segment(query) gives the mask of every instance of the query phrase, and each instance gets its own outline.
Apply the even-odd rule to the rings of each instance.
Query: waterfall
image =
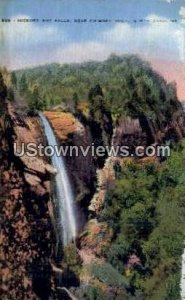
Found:
[[[59,220],[59,224],[61,228],[62,232],[62,240],[64,246],[75,239],[77,230],[76,225],[75,213],[74,206],[74,199],[68,176],[65,165],[64,160],[61,156],[59,157],[55,152],[51,159],[52,161],[53,167],[57,169],[57,174],[55,177],[55,194],[58,212]],[[47,139],[48,145],[55,147],[58,146],[58,143],[54,133],[46,117],[40,112],[39,114],[45,133]]]

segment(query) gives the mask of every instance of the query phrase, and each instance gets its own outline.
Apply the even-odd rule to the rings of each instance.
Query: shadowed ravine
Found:
[[[61,229],[62,235],[63,246],[67,245],[70,242],[74,240],[76,236],[77,228],[75,216],[74,201],[73,195],[64,162],[62,157],[58,157],[55,152],[51,159],[52,161],[53,167],[57,169],[57,174],[55,177],[55,189],[54,193],[57,209],[58,207],[59,225],[59,229]],[[48,121],[45,116],[41,113],[39,113],[40,118],[42,123],[47,140],[49,146],[54,146],[58,145],[56,138],[52,129]]]

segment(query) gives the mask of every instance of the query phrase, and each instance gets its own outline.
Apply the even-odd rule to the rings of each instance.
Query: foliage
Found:
[[[180,104],[177,102],[176,87],[174,83],[167,84],[163,78],[154,71],[148,63],[133,55],[127,56],[119,56],[111,55],[109,59],[103,62],[90,62],[79,64],[64,65],[54,64],[18,71],[15,73],[19,84],[20,91],[32,91],[36,85],[38,88],[41,101],[45,103],[48,108],[54,105],[73,100],[76,106],[80,101],[89,100],[91,107],[99,102],[104,101],[104,107],[111,112],[114,120],[123,115],[129,115],[133,117],[138,117],[144,112],[149,120],[161,123],[171,118],[172,111],[176,109]]]
[[[16,88],[17,86],[17,80],[15,72],[12,72],[11,75],[11,84],[14,85],[12,86]]]
[[[14,99],[14,92],[12,88],[10,86],[7,90],[7,98],[9,101],[13,101]]]
[[[112,267],[111,264],[107,263],[102,263],[104,264],[92,264],[91,267],[91,274],[95,277],[99,279],[100,281],[105,283],[110,286],[123,288],[127,287],[127,281],[125,277],[120,274],[117,270]]]
[[[68,244],[64,249],[64,253],[63,262],[64,268],[68,268],[69,270],[73,272],[77,275],[79,275],[80,269],[80,260],[76,250],[76,247],[72,244]]]
[[[180,279],[181,257],[183,248],[185,221],[185,142],[183,141],[174,148],[168,160],[159,165],[148,163],[142,164],[134,162],[123,166],[123,170],[119,170],[114,189],[107,192],[104,208],[99,217],[101,221],[106,221],[114,231],[114,236],[110,246],[105,253],[106,258],[112,265],[116,269],[122,274],[127,275],[130,285],[132,295],[140,295],[140,299],[180,299]],[[140,263],[133,264],[129,264],[130,255],[135,255]]]
[[[0,113],[1,115],[4,109],[4,103],[7,96],[7,88],[4,82],[4,79],[2,74],[0,71]]]
[[[169,158],[161,164],[147,163],[141,164],[135,161],[124,165],[123,170],[119,165],[115,166],[116,181],[114,189],[107,191],[104,208],[98,217],[100,222],[106,222],[113,231],[113,238],[108,248],[104,249],[105,263],[101,265],[91,265],[91,271],[94,277],[108,286],[126,287],[128,278],[130,288],[129,293],[131,299],[147,300],[179,299],[179,278],[184,237],[185,219],[185,141],[174,148]],[[171,121],[174,113],[182,106],[177,100],[176,87],[175,83],[168,83],[152,69],[150,65],[136,56],[120,56],[112,55],[105,62],[90,62],[79,64],[63,65],[55,64],[18,71],[13,75],[12,84],[18,86],[20,93],[25,95],[31,112],[38,110],[48,109],[54,106],[64,104],[72,110],[82,112],[91,124],[93,137],[102,136],[103,144],[109,144],[108,134],[111,130],[112,120],[116,123],[120,117],[128,116],[145,120],[151,125],[162,128]],[[79,277],[80,263],[74,248],[70,245],[64,251],[63,266],[68,275]],[[85,299],[103,299],[102,291],[93,286],[89,286]],[[2,82],[0,77],[0,86],[4,86]]]
[[[34,114],[35,112],[35,111],[44,109],[45,107],[46,109],[46,105],[45,102],[41,100],[39,93],[39,91],[37,87],[35,87],[33,91],[34,92],[29,92],[29,94],[27,96],[29,100],[28,105],[30,112]]]
[[[86,300],[107,300],[107,297],[105,296],[100,288],[88,285],[84,290],[83,295],[83,299]]]
[[[26,92],[28,88],[27,81],[25,73],[24,72],[19,81],[19,90],[21,94],[25,93]]]
[[[7,88],[4,82],[3,76],[1,72],[0,75],[0,97],[1,99],[5,99],[7,95]]]

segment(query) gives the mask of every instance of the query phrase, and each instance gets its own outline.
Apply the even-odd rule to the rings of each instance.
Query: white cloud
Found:
[[[176,2],[175,1],[175,0],[162,0],[168,3]]]
[[[0,42],[2,43],[6,43],[9,47],[13,46],[14,47],[21,47],[22,45],[26,46],[37,44],[38,42],[42,42],[43,40],[47,40],[53,42],[60,39],[61,37],[61,32],[59,35],[59,32],[56,27],[50,24],[48,25],[38,26],[37,23],[29,22],[19,22],[15,21],[17,22],[5,23],[1,23],[0,28]],[[11,18],[14,19],[16,20],[19,19],[29,19],[29,16],[16,16]]]
[[[133,53],[140,54],[144,57],[149,58],[156,58],[177,59],[182,60],[184,57],[184,35],[182,27],[177,24],[171,22],[166,18],[155,15],[150,15],[145,18],[152,21],[141,26],[132,26],[127,23],[117,24],[112,28],[103,32],[98,35],[97,40],[79,43],[73,43],[59,49],[56,54],[56,60],[62,63],[67,63],[74,62],[78,63],[90,60],[104,60],[112,53]],[[161,20],[166,22],[156,22]]]
[[[181,6],[179,11],[179,15],[183,18],[185,18],[185,7]]]
[[[179,0],[159,0],[165,2],[166,2],[170,4],[178,1]]]
[[[185,25],[185,7],[181,6],[179,12],[179,14],[181,18],[181,23],[184,27]]]
[[[72,62],[74,63],[78,63],[90,60],[96,60],[100,61],[105,59],[113,52],[112,48],[99,42],[93,41],[92,42],[76,43],[69,44],[69,45],[62,49],[58,49],[57,53],[56,54],[56,59],[61,63],[68,63]]]
[[[59,31],[56,26],[51,24],[39,26],[37,23],[31,22],[21,22],[13,21],[10,23],[1,23],[0,26],[0,65],[4,65],[15,68],[16,66],[20,67],[21,63],[25,66],[30,65],[30,60],[32,59],[34,64],[34,59],[38,64],[38,59],[35,57],[39,57],[43,62],[42,56],[40,57],[39,48],[41,53],[44,49],[43,48],[50,44],[57,45],[64,40],[64,34],[62,30]],[[20,15],[12,17],[12,20],[23,19],[30,19],[30,16],[25,16]]]
[[[127,23],[121,24],[122,23],[115,25],[112,29],[107,31],[103,32],[102,36],[105,41],[107,40],[108,41],[112,40],[114,42],[119,43],[125,39],[125,37],[130,36],[131,36],[132,32],[132,30],[131,26]]]
[[[78,63],[90,60],[98,60],[100,61],[105,59],[113,52],[118,54],[131,53],[139,54],[148,59],[167,59],[184,60],[184,32],[182,27],[178,24],[172,23],[166,18],[155,15],[150,15],[145,18],[151,21],[141,26],[132,26],[127,23],[117,24],[110,29],[100,33],[94,41],[91,41],[79,43],[73,43],[59,49],[56,54],[56,61],[63,63],[67,63],[74,62]],[[164,22],[156,22],[162,20]]]
[[[165,59],[184,60],[184,51],[185,45],[184,28],[180,24],[171,22],[163,17],[155,15],[150,15],[146,17],[150,22],[134,25],[125,23],[117,24],[105,31],[97,33],[96,38],[86,41],[71,43],[67,39],[62,29],[57,29],[58,27],[51,24],[39,26],[35,23],[13,24],[13,26],[9,24],[5,24],[4,30],[0,26],[0,64],[6,65],[12,68],[49,63],[52,62],[69,63],[74,62],[78,63],[90,60],[104,60],[112,53],[122,54],[127,53],[134,53],[142,55],[145,59]],[[179,11],[184,14],[184,7]],[[166,22],[159,22],[161,20]],[[8,44],[4,43],[5,40]]]
[[[117,24],[111,29],[103,33],[102,35],[105,45],[110,43],[117,46],[118,49],[122,49],[123,52],[134,53],[141,54],[146,57],[160,58],[158,57],[168,58],[183,59],[184,57],[183,48],[184,50],[184,31],[181,25],[171,22],[167,19],[156,15],[150,15],[145,18],[151,21],[144,25],[138,26],[132,26],[128,24]],[[158,21],[163,20],[163,23]]]

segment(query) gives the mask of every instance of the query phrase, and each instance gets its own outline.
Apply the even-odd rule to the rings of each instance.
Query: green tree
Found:
[[[7,90],[7,99],[11,101],[15,100],[14,99],[14,92],[12,88],[10,86]]]
[[[74,105],[75,111],[79,102],[79,98],[77,93],[76,92],[74,93],[72,98],[74,102]]]
[[[19,90],[21,94],[24,94],[28,89],[27,81],[25,73],[24,72],[19,81]]]
[[[15,72],[12,72],[11,75],[11,82],[14,88],[15,87],[16,89],[17,85],[17,78]]]
[[[89,92],[89,96],[88,96],[90,104],[90,109],[93,116],[96,112],[97,112],[99,108],[103,106],[103,100],[104,102],[103,95],[104,97],[102,89],[98,83],[93,89],[92,87],[90,91]]]
[[[28,94],[29,100],[29,111],[33,114],[37,113],[36,112],[36,111],[43,110],[44,107],[45,109],[44,105],[46,105],[44,101],[44,104],[40,96],[39,92],[38,87],[35,87],[32,93],[31,92]]]
[[[4,82],[3,76],[1,72],[0,73],[0,113],[1,115],[4,111],[5,105],[5,100],[7,96],[7,88]]]

